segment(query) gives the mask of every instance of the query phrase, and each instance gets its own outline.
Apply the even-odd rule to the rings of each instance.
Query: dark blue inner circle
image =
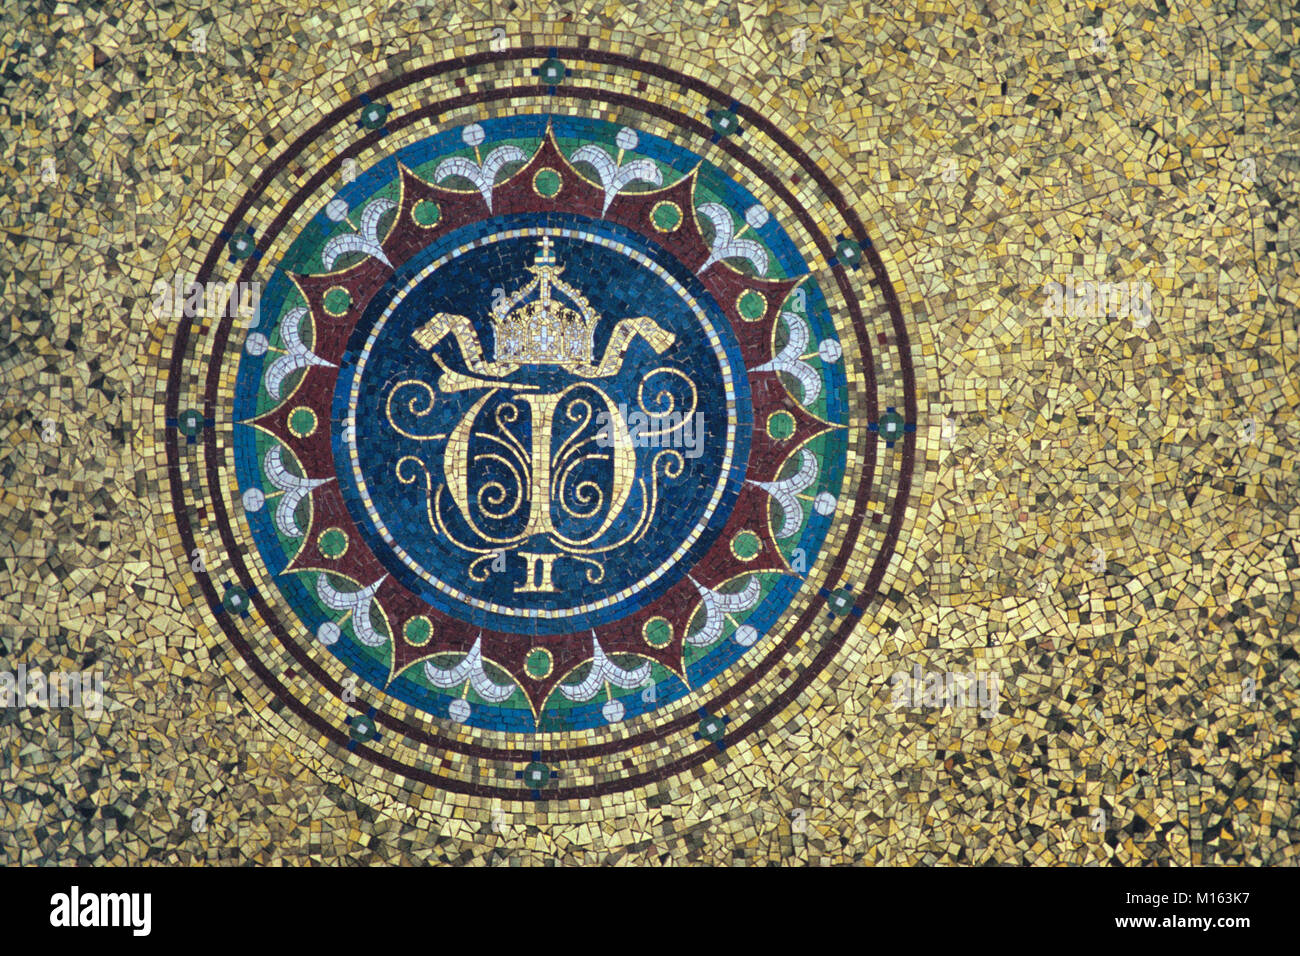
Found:
[[[526,214],[466,227],[444,237],[405,263],[371,302],[349,341],[333,401],[335,462],[349,510],[374,554],[402,584],[451,616],[500,631],[544,635],[581,631],[620,618],[660,596],[706,552],[725,523],[743,482],[753,418],[743,360],[727,320],[697,279],[660,247],[616,224],[569,215]],[[491,307],[532,280],[540,236],[509,236],[462,252],[422,280],[394,307],[369,352],[357,393],[354,441],[370,504],[362,498],[344,435],[357,361],[379,319],[400,290],[435,258],[474,240],[526,227],[545,228],[562,280],[584,296],[599,319],[590,337],[592,360],[599,363],[620,320],[646,316],[674,339],[659,353],[640,334],[631,339],[614,374],[597,378],[588,369],[532,362],[508,372],[475,373],[466,354],[476,340],[487,363],[499,356]],[[618,250],[571,234],[576,230],[621,243],[644,254],[686,289],[707,317],[726,355],[735,406],[728,407],[719,358],[699,318],[662,276]],[[411,336],[439,312],[466,317],[470,324],[460,337],[448,335],[427,349]],[[695,415],[664,420],[639,415],[638,397],[651,413],[688,408],[691,392],[694,383]],[[396,542],[426,574],[420,574],[395,554],[369,514],[372,507]],[[429,576],[477,600],[510,609],[507,614],[475,607],[440,590]],[[600,436],[623,436],[618,419],[642,437],[620,450]],[[448,463],[449,447],[468,455],[459,486]],[[724,465],[728,419],[736,421],[732,460]],[[683,554],[673,556],[702,521],[701,534]],[[667,561],[672,567],[647,585],[642,580]],[[708,504],[721,480],[722,498],[706,519]],[[649,433],[684,421],[669,437]],[[475,380],[453,391],[456,374]]]

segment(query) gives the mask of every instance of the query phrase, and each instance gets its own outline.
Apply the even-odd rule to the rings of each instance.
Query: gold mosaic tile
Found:
[[[1297,682],[1296,353],[1297,20],[1283,4],[959,5],[548,3],[514,9],[458,1],[419,5],[212,5],[201,12],[50,5],[0,16],[5,205],[0,453],[0,750],[0,861],[10,864],[274,863],[637,864],[1292,864]],[[371,296],[403,322],[396,277],[445,234],[460,296],[411,363],[440,361],[531,408],[533,469],[551,372],[524,379],[470,340],[546,329],[519,354],[617,402],[618,379],[594,374],[617,319],[639,338],[619,359],[647,357],[658,332],[689,345],[669,306],[723,318],[679,369],[720,368],[697,392],[711,442],[753,409],[753,450],[698,459],[754,494],[753,531],[682,490],[646,527],[656,547],[609,554],[610,581],[660,558],[689,601],[587,581],[582,611],[529,593],[576,580],[576,552],[510,551],[502,580],[459,603],[438,595],[483,584],[436,561],[439,527],[408,529],[401,470],[378,468],[352,496],[341,466],[278,519],[275,504],[355,441],[402,441],[357,412],[408,369],[378,346],[370,380],[340,322],[361,328]],[[256,316],[186,315],[180,303],[198,275],[210,283],[260,282]],[[542,273],[569,299],[518,327],[490,308]],[[814,449],[819,482],[791,492],[802,517],[787,539],[777,486],[795,489],[800,448]],[[381,549],[380,520],[396,528],[372,609],[353,559]],[[355,401],[310,403],[319,363],[360,382]],[[284,377],[283,405],[265,383],[277,356],[312,355]],[[449,474],[476,474],[469,440],[442,456]],[[608,481],[628,488],[655,468],[634,455]],[[601,278],[633,249],[627,289]],[[508,634],[501,642],[470,651],[473,629]],[[709,644],[708,600],[730,607]],[[693,527],[718,537],[695,554],[684,541]],[[444,375],[433,408],[459,401]]]

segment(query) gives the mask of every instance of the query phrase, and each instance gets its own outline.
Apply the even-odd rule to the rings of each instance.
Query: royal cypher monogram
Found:
[[[639,337],[659,356],[672,346],[676,337],[648,316],[625,318],[615,324],[599,362],[594,357],[596,328],[601,319],[579,290],[559,278],[564,269],[555,258],[550,237],[544,237],[529,273],[534,277],[511,296],[501,298],[490,312],[495,357],[490,361],[469,317],[439,311],[412,335],[440,369],[436,387],[415,378],[397,382],[387,396],[388,424],[407,438],[443,443],[440,469],[411,454],[395,463],[396,477],[405,485],[423,482],[429,528],[467,556],[469,578],[482,582],[490,572],[505,570],[505,555],[514,554],[524,563],[524,579],[515,592],[559,592],[552,567],[561,558],[582,563],[588,583],[604,580],[603,555],[643,539],[662,500],[661,482],[679,477],[684,467],[681,452],[665,447],[648,456],[648,467],[638,469],[638,446],[607,387],[621,373],[631,344]],[[699,399],[695,383],[680,370],[662,364],[640,375],[630,386],[640,410],[655,427],[638,435],[663,445],[672,433],[689,425]],[[433,410],[436,395],[473,391],[482,392],[448,432],[421,436],[401,427],[393,416],[393,402],[405,400],[406,412],[419,419]],[[548,385],[505,380],[525,367],[565,372]],[[450,336],[467,371],[454,370],[433,350]]]

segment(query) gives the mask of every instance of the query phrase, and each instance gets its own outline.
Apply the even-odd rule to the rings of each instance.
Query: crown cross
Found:
[[[544,236],[539,243],[540,251],[538,255],[535,259],[535,265],[540,266],[546,265],[551,266],[556,265],[555,260],[551,250],[554,244],[550,236]]]

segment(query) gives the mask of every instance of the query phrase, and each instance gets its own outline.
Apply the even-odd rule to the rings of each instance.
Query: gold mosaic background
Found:
[[[101,670],[109,700],[103,715],[13,707],[0,710],[0,862],[841,863],[1293,863],[1299,659],[1297,655],[1297,350],[1296,188],[1300,173],[1295,54],[1300,26],[1284,3],[1066,5],[642,3],[396,4],[377,9],[340,5],[221,4],[198,9],[43,4],[0,19],[4,334],[0,344],[0,625],[6,669]],[[884,599],[865,616],[861,634],[783,715],[711,764],[655,790],[547,805],[492,803],[427,792],[414,802],[389,781],[327,757],[233,695],[171,549],[170,500],[158,445],[167,328],[149,310],[154,279],[174,273],[212,233],[285,137],[383,77],[489,45],[498,29],[512,46],[591,36],[595,45],[663,62],[766,108],[855,199],[892,276],[913,332],[922,406],[913,501]],[[894,707],[889,676],[915,668],[1000,676],[1000,713],[989,721],[972,709]],[[1044,318],[1045,282],[1151,282],[1153,319]]]

